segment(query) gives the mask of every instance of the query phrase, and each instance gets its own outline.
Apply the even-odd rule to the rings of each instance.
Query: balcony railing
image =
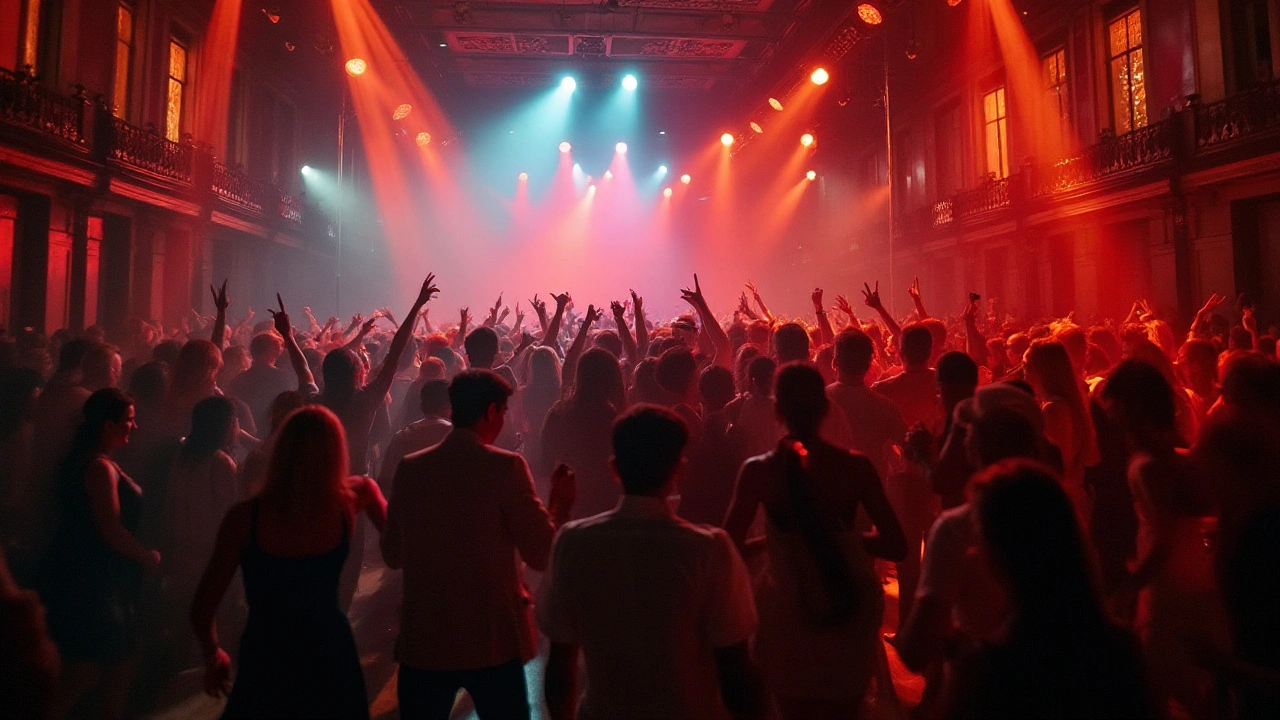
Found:
[[[978,187],[958,194],[952,202],[954,218],[963,219],[987,212],[1007,207],[1011,204],[1010,189],[1010,179],[1007,177],[1002,179],[991,178]]]
[[[294,196],[283,193],[279,195],[278,214],[284,219],[291,222],[299,224],[303,222],[303,214],[304,208],[301,200]]]
[[[189,184],[192,180],[193,146],[173,142],[153,132],[136,127],[116,118],[112,118],[109,157],[116,161],[167,179]]]
[[[1037,197],[1073,189],[1133,170],[1150,167],[1174,157],[1174,118],[1170,118],[1121,136],[1104,136],[1102,141],[1085,149],[1077,155],[1061,160],[1046,171],[1038,173],[1032,192]]]
[[[0,118],[9,123],[17,125],[82,146],[86,143],[85,121],[87,100],[80,94],[69,97],[54,92],[35,79],[30,73],[22,71],[15,72],[0,68]]]
[[[266,201],[269,188],[266,184],[251,178],[243,172],[220,163],[215,163],[213,167],[213,178],[212,187],[215,194],[224,200],[238,205],[255,212],[262,212]]]
[[[1193,105],[1195,124],[1195,142],[1197,151],[1212,149],[1235,140],[1258,134],[1280,130],[1280,83],[1274,82],[1207,105]]]

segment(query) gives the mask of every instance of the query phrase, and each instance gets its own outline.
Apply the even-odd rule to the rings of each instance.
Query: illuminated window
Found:
[[[1144,59],[1142,47],[1142,32],[1140,10],[1136,8],[1110,23],[1109,28],[1110,72],[1113,109],[1117,134],[1122,134],[1144,127],[1148,124],[1146,101]]]
[[[39,55],[39,41],[41,26],[42,0],[26,0],[22,17],[22,28],[21,57],[20,66],[30,66],[33,70],[37,68]]]
[[[998,180],[1009,176],[1008,126],[1007,109],[1005,88],[1001,85],[983,96],[983,109],[986,153],[986,167],[988,175],[994,175]]]
[[[133,57],[133,38],[134,22],[133,9],[122,3],[118,8],[117,19],[117,35],[113,97],[113,114],[118,117],[125,117],[129,98],[130,80]]]
[[[1052,105],[1056,108],[1059,116],[1064,122],[1068,120],[1070,115],[1069,106],[1068,85],[1065,54],[1065,49],[1060,49],[1046,56],[1043,60],[1044,81],[1051,100]]]
[[[176,39],[171,38],[169,49],[169,58],[166,115],[166,137],[172,141],[179,141],[181,136],[182,114],[187,78],[187,63],[188,55],[186,47]]]

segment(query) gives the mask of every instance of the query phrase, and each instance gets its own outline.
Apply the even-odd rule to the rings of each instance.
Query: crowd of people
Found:
[[[1275,327],[1261,329],[1252,308],[1213,295],[1186,328],[1137,301],[1126,319],[1023,319],[971,294],[956,317],[931,316],[914,282],[911,317],[894,317],[872,285],[862,287],[864,310],[815,288],[806,317],[776,316],[749,282],[730,315],[714,312],[697,279],[680,293],[689,313],[652,319],[639,294],[580,312],[567,291],[508,308],[500,296],[478,325],[466,307],[447,323],[428,310],[439,289],[430,275],[403,317],[386,307],[350,320],[294,323],[281,297],[267,319],[230,322],[227,287],[211,288],[215,316],[192,314],[177,329],[137,320],[113,343],[100,331],[5,334],[0,343],[0,705],[6,718],[123,717],[146,713],[166,679],[202,664],[207,693],[227,697],[224,717],[369,717],[370,700],[349,618],[363,566],[394,572],[397,679],[400,716],[446,719],[465,688],[481,720],[530,717],[532,703],[554,719],[860,718],[870,705],[891,697],[888,654],[925,679],[913,717],[1280,717],[1280,388]],[[528,689],[524,664],[545,655],[544,687]],[[896,615],[886,629],[886,587],[897,581]]]

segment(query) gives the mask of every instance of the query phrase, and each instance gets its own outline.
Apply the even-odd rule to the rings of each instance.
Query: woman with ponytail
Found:
[[[765,507],[768,568],[755,589],[760,621],[753,652],[777,698],[783,718],[852,718],[858,713],[876,666],[876,652],[883,611],[883,592],[873,566],[873,556],[900,562],[907,553],[907,541],[871,462],[861,454],[844,451],[820,439],[819,430],[829,407],[821,374],[808,363],[789,363],[777,373],[774,410],[788,432],[772,452],[748,461],[741,470],[725,528],[745,554],[746,535],[759,506]],[[858,533],[854,523],[861,506],[877,528],[871,533]]]

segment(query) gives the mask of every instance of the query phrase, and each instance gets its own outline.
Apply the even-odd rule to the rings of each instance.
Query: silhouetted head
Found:
[[[610,463],[626,494],[665,497],[682,465],[683,453],[688,440],[688,431],[682,419],[670,410],[654,405],[641,404],[633,407],[615,421],[612,430],[613,456]]]
[[[803,440],[816,436],[828,409],[828,401],[822,376],[812,365],[802,362],[794,362],[783,366],[777,372],[774,391],[776,416],[786,427],[789,434]]]
[[[575,374],[575,381],[573,391],[573,401],[575,405],[602,405],[609,404],[619,411],[625,406],[625,394],[621,371],[617,360],[607,351],[597,348],[590,348],[579,358]]]
[[[835,336],[833,364],[843,379],[861,381],[869,371],[874,353],[874,347],[870,338],[862,330],[855,328],[848,328]]]
[[[679,346],[666,350],[659,359],[656,371],[656,380],[660,387],[682,400],[688,399],[695,380],[697,369],[697,362],[692,353],[687,347]]]
[[[933,335],[927,327],[919,323],[911,323],[902,329],[899,341],[899,352],[906,368],[919,368],[927,366],[933,350]]]
[[[450,383],[442,379],[427,380],[422,386],[419,392],[420,409],[425,417],[432,417],[448,419],[451,415],[451,400],[449,394]]]
[[[470,332],[463,341],[470,368],[492,368],[499,349],[499,339],[497,333],[490,327],[480,327]]]
[[[488,370],[478,369],[465,371],[454,377],[448,388],[452,422],[455,427],[473,430],[487,443],[493,442],[501,431],[504,424],[508,401],[513,392],[512,387],[497,374]]]
[[[808,333],[803,326],[797,323],[792,322],[781,325],[774,331],[773,340],[775,355],[779,365],[797,361],[808,361],[810,357],[810,342]]]
[[[222,396],[215,395],[201,400],[193,407],[191,417],[191,432],[183,442],[182,457],[189,461],[205,459],[230,446],[239,430],[239,424],[235,414],[235,407],[232,401]]]
[[[309,514],[340,509],[350,520],[353,513],[353,495],[347,483],[349,468],[346,436],[341,423],[333,412],[321,405],[307,405],[289,414],[276,433],[268,463],[266,478],[259,494],[264,504],[279,514],[288,517],[300,513]]]
[[[699,394],[707,412],[719,410],[729,403],[735,396],[735,387],[733,375],[728,369],[718,365],[711,365],[703,370],[699,377]]]
[[[263,365],[273,365],[283,352],[284,344],[280,336],[272,332],[264,332],[256,335],[250,340],[249,352],[254,362]]]

